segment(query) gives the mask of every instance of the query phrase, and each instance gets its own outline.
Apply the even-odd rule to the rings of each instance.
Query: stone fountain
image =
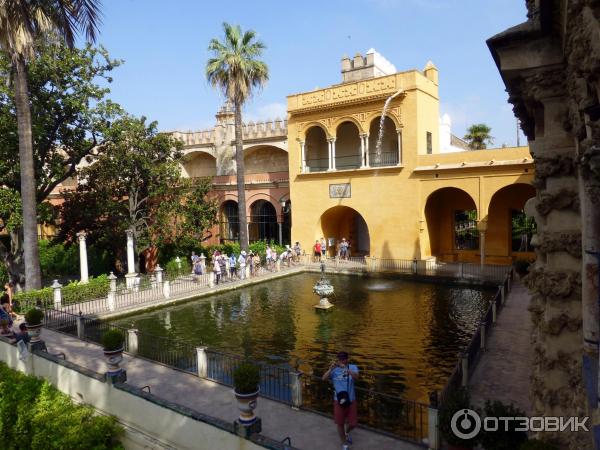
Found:
[[[330,282],[325,277],[325,266],[324,262],[321,262],[321,278],[317,282],[313,288],[313,292],[319,296],[320,300],[318,304],[314,305],[316,310],[327,310],[335,306],[329,302],[328,297],[334,294],[334,289]]]

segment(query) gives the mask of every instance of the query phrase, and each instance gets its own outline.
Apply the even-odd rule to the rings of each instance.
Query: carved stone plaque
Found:
[[[329,184],[329,194],[330,198],[351,198],[351,183],[346,183],[342,184]]]

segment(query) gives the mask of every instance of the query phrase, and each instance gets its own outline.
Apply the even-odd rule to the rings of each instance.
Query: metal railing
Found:
[[[486,341],[493,329],[498,314],[503,307],[506,297],[510,291],[513,278],[513,271],[511,267],[508,271],[505,271],[504,278],[500,285],[494,297],[490,302],[477,327],[464,351],[458,355],[458,360],[452,372],[438,398],[442,405],[450,393],[461,386],[466,386],[470,377],[473,373],[482,354],[486,346]]]
[[[394,166],[398,165],[399,160],[399,156],[398,151],[393,152],[380,152],[379,155],[375,152],[369,152],[369,167],[377,167]]]

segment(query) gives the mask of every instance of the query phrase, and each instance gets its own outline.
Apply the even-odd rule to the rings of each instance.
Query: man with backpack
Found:
[[[354,384],[359,375],[359,371],[356,365],[348,363],[348,352],[340,351],[337,355],[337,360],[333,361],[328,369],[322,377],[325,381],[330,380],[334,388],[334,419],[344,449],[353,442],[350,433],[357,425],[357,405]],[[348,425],[346,429],[346,422]]]

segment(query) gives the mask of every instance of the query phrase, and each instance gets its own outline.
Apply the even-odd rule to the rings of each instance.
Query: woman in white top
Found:
[[[217,256],[213,256],[213,271],[215,275],[215,282],[218,286],[221,276],[221,268],[219,262],[219,257]]]

